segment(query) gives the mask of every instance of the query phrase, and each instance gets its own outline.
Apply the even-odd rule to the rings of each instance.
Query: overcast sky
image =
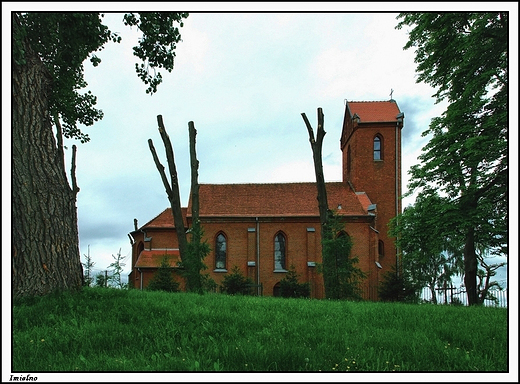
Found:
[[[301,113],[305,113],[315,128],[317,107],[323,108],[326,133],[323,150],[325,181],[341,181],[341,154],[339,143],[346,100],[361,101],[390,100],[390,91],[405,116],[402,140],[403,190],[407,190],[409,167],[417,162],[417,157],[427,140],[421,136],[432,118],[441,114],[446,105],[436,105],[432,96],[435,91],[427,85],[416,83],[414,52],[402,50],[407,41],[407,29],[395,30],[397,13],[191,13],[180,30],[182,39],[176,50],[175,68],[172,73],[162,72],[164,81],[153,96],[145,94],[146,86],[136,77],[132,47],[137,43],[138,31],[122,25],[122,13],[109,13],[103,18],[107,27],[123,36],[121,44],[109,43],[98,55],[103,61],[95,69],[88,61],[85,65],[85,79],[104,113],[103,120],[81,130],[92,138],[88,144],[78,144],[76,176],[80,191],[77,197],[81,256],[83,262],[89,246],[96,270],[105,270],[119,250],[126,259],[125,275],[130,271],[131,247],[127,234],[132,231],[134,217],[143,225],[170,205],[146,140],[152,139],[163,164],[167,167],[163,144],[158,132],[157,115],[161,115],[173,145],[180,182],[182,205],[187,206],[190,182],[188,122],[193,121],[197,130],[197,149],[200,183],[238,183],[315,182],[311,148]],[[67,141],[66,168],[70,169],[71,146],[75,142]],[[117,4],[107,6],[107,10],[124,10]],[[359,10],[359,6],[350,8],[343,2],[341,10]],[[161,10],[172,4],[160,2]],[[403,206],[413,203],[413,199],[407,199]]]

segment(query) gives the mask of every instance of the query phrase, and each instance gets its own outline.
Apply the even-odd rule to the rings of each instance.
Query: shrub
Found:
[[[202,288],[204,292],[216,292],[218,287],[218,285],[213,278],[211,278],[209,274],[206,273],[201,275]]]
[[[294,266],[291,266],[288,271],[285,277],[280,282],[280,294],[282,297],[305,298],[310,297],[310,286],[308,282],[304,283],[299,283],[297,274]]]
[[[362,280],[366,278],[366,274],[357,266],[359,259],[351,255],[353,244],[352,240],[349,235],[345,232],[345,224],[340,216],[331,211],[326,225],[324,229],[325,236],[322,240],[322,258],[323,262],[319,265],[318,272],[323,274],[325,289],[325,294],[328,299],[336,299],[361,300],[361,292],[360,285]]]
[[[398,275],[395,266],[392,266],[392,270],[383,275],[383,280],[378,289],[379,297],[382,301],[399,302],[406,302],[417,303],[419,298],[416,287],[413,284],[410,279],[402,273]]]
[[[221,287],[221,291],[228,294],[233,295],[237,294],[246,295],[250,295],[253,293],[251,287],[254,284],[252,280],[242,275],[238,267],[234,266],[230,274],[225,276],[222,283]]]
[[[174,280],[172,276],[172,269],[169,263],[169,258],[165,255],[161,261],[160,266],[149,283],[147,289],[152,291],[156,291],[177,292],[179,289],[179,283]]]
[[[178,263],[179,267],[179,274],[185,279],[186,285],[185,284],[186,291],[202,294],[207,288],[203,285],[208,282],[202,273],[207,267],[204,262],[204,258],[208,255],[211,249],[207,241],[202,241],[204,230],[199,221],[194,223],[190,231],[191,239],[186,246],[186,251],[182,261]]]

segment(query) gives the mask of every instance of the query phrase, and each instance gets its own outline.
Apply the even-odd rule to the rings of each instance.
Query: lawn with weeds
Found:
[[[390,371],[419,372],[508,372],[508,343],[507,310],[499,308],[318,300],[180,293],[173,293],[97,288],[84,288],[81,292],[73,293],[68,292],[19,301],[13,305],[12,322],[12,372],[50,372],[165,371],[186,372],[190,371],[261,372],[275,371],[292,372],[386,372]]]

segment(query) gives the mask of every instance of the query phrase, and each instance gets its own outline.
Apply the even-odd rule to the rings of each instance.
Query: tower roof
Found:
[[[394,99],[389,101],[348,101],[347,104],[349,111],[350,109],[351,116],[358,115],[361,123],[372,122],[397,122],[397,115],[401,112]]]

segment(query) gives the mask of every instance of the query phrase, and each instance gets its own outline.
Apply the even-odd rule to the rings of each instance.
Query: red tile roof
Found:
[[[230,217],[251,216],[276,216],[280,217],[295,216],[319,216],[319,212],[317,200],[317,191],[315,183],[273,183],[271,184],[201,184],[199,189],[200,201],[200,217],[206,217],[225,216]],[[367,211],[357,195],[353,192],[347,184],[340,182],[326,183],[329,208],[336,209],[340,204],[342,208],[340,213],[347,215],[366,215]],[[188,207],[188,212],[191,212],[191,198]]]
[[[154,218],[142,226],[141,228],[175,228],[171,208],[167,208],[162,212]],[[181,208],[184,223],[187,228],[187,224],[186,219],[187,208]]]
[[[356,192],[356,194],[362,206],[365,211],[368,211],[368,207],[372,204],[369,198],[366,194],[365,192]]]
[[[347,101],[352,116],[356,113],[360,118],[361,123],[368,122],[393,122],[398,121],[396,117],[400,112],[396,102],[394,101]]]
[[[180,257],[179,250],[143,250],[138,257],[135,267],[138,268],[156,268],[160,266],[162,260],[165,255],[169,256],[169,263],[171,267],[177,267],[177,262],[180,261]]]
[[[201,218],[208,217],[319,217],[316,183],[269,183],[265,184],[200,184],[199,192],[200,206],[199,213]],[[328,182],[326,186],[329,207],[342,215],[361,216],[368,214],[368,206],[372,203],[364,192],[353,192],[349,186],[342,182]],[[168,208],[140,228],[174,228],[173,219],[171,208]],[[188,207],[183,209],[184,214],[191,218],[191,196]]]

